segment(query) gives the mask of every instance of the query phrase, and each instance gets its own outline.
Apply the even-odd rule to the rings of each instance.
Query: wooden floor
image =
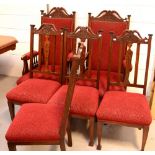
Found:
[[[102,147],[102,151],[105,151],[110,150],[108,151],[118,150],[122,151],[123,150],[127,151],[130,150],[139,150],[141,145],[142,131],[137,129],[126,127],[117,126],[111,125],[105,125],[103,128]],[[15,81],[16,82],[17,78],[13,77],[9,77],[0,75],[0,151],[6,151],[8,150],[7,145],[5,138],[5,134],[8,127],[11,121],[10,119],[7,105],[5,95],[10,89],[16,85]],[[81,120],[76,119],[72,120],[72,132],[73,146],[69,148],[66,144],[66,149],[69,150],[73,150],[78,151],[79,150],[88,151],[90,150],[95,151],[96,149],[97,140],[95,137],[95,144],[93,147],[89,147],[88,144],[88,124],[85,120]],[[17,150],[26,150],[24,151],[43,150],[50,151],[60,150],[59,146],[17,146]],[[155,152],[155,120],[154,120],[151,125],[149,134],[145,150],[154,150]],[[19,107],[16,107],[16,111],[18,111]],[[96,137],[96,132],[95,135]]]

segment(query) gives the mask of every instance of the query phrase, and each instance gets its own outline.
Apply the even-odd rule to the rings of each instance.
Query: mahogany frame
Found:
[[[117,36],[112,33],[111,34],[111,40],[110,53],[109,60],[108,77],[107,76],[108,82],[108,89],[110,85],[122,85],[126,87],[128,86],[133,87],[142,88],[143,90],[143,95],[146,95],[146,88],[148,75],[149,63],[150,58],[151,46],[152,34],[150,34],[149,33],[148,38],[142,38],[138,31],[132,30],[134,31],[128,30],[126,30],[121,36]],[[112,52],[112,47],[114,42],[118,42],[117,41],[122,43],[126,43],[128,47],[127,51],[126,52],[126,59],[127,63],[124,81],[122,83],[119,78],[118,82],[114,82],[116,83],[110,81],[111,62]],[[97,130],[98,142],[97,149],[100,150],[101,150],[101,146],[102,128],[102,124],[112,124],[126,126],[131,127],[135,127],[139,129],[143,129],[143,134],[141,150],[143,151],[145,146],[149,130],[149,126],[145,125],[130,124],[112,121],[104,120],[97,120]],[[138,70],[138,66],[140,53],[140,45],[142,44],[146,44],[148,48],[147,49],[147,53],[146,66],[145,70],[144,83],[142,84],[141,85],[137,83]],[[134,79],[133,83],[129,82],[129,73],[131,62],[132,54],[133,52],[131,48],[133,43],[136,43],[137,45],[136,53],[135,70],[134,75]],[[120,68],[118,74],[120,75]]]

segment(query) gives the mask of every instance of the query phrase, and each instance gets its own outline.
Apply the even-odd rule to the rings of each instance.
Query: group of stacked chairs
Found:
[[[150,124],[152,120],[150,112],[150,107],[145,95],[146,93],[151,46],[152,34],[149,35],[143,39],[138,31],[129,29],[130,19],[130,15],[123,19],[116,11],[109,11],[105,10],[95,17],[88,13],[88,27],[83,27],[79,26],[75,29],[75,17],[76,13],[68,14],[64,8],[60,7],[55,7],[46,13],[41,9],[41,26],[37,29],[35,25],[31,25],[30,38],[30,51],[22,56],[24,65],[22,75],[17,81],[17,86],[8,92],[6,96],[7,97],[9,110],[12,121],[6,133],[6,138],[9,150],[16,150],[16,145],[60,145],[60,150],[66,150],[65,145],[65,135],[67,132],[68,138],[68,146],[72,146],[71,125],[71,117],[89,120],[89,146],[94,146],[94,128],[97,123],[97,134],[98,140],[97,149],[101,150],[102,127],[106,124],[113,124],[134,127],[139,129],[143,129],[143,134],[141,150],[144,150],[145,145],[147,138]],[[140,62],[141,48],[146,45],[145,52],[146,56],[144,82],[140,84],[138,82],[139,60]],[[144,91],[142,94],[126,91],[128,86],[140,88]],[[134,68],[133,81],[129,80],[129,76]],[[15,113],[15,105],[22,105],[16,114]],[[136,58],[131,59],[135,49]]]

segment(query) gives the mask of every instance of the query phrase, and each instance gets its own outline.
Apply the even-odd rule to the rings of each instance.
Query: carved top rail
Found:
[[[134,30],[127,30],[123,32],[121,36],[113,36],[113,41],[125,41],[129,43],[144,43],[142,44],[148,43],[148,38],[144,37],[146,38],[142,38],[142,37],[138,31]],[[113,32],[110,33],[113,35]],[[149,34],[149,35],[153,36],[150,34]]]
[[[91,29],[92,28],[86,27],[80,27],[80,26],[76,28],[74,32],[70,33],[67,34],[67,37],[73,38],[77,38],[81,39],[82,42],[85,42],[86,39],[97,39],[103,35],[99,34],[95,34]]]
[[[119,13],[113,10],[112,11],[110,10],[104,10],[100,13],[98,13],[100,14],[95,17],[90,15],[92,14],[90,12],[89,14],[89,18],[102,21],[106,21],[117,22],[121,22],[130,21],[130,19],[131,15],[128,15],[127,18],[122,18],[119,14]]]
[[[75,14],[75,12],[71,13],[73,14],[68,14],[66,10],[62,7],[54,7],[47,13],[45,13],[44,10],[41,10],[41,15],[44,16],[54,18],[72,18]]]
[[[32,28],[33,26],[33,31],[31,31],[35,34],[39,34],[50,35],[57,35],[61,33],[62,36],[63,32],[62,31],[58,31],[55,26],[54,24],[43,24],[39,27],[41,28],[36,29],[38,28],[35,28],[35,25],[31,25]]]

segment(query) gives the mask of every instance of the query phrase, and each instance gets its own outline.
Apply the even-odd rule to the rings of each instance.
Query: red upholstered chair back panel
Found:
[[[110,32],[113,32],[118,35],[121,35],[124,30],[127,29],[128,29],[128,23],[126,22],[119,22],[101,21],[97,21],[95,20],[90,22],[90,26],[94,33],[97,33],[99,31],[103,31],[103,40],[102,38],[103,43],[102,45],[101,60],[100,69],[106,71],[108,68],[108,61],[110,45]],[[118,44],[113,47],[115,51],[115,53],[112,59],[112,66],[111,70],[114,72],[117,71],[118,67],[118,59],[114,59],[117,57],[118,57],[119,50],[119,46]],[[97,64],[96,57],[97,57],[96,54],[98,49],[95,48],[98,46],[94,45],[93,47],[93,51],[95,51],[91,54],[93,54],[92,59],[92,69],[96,69]]]
[[[73,31],[73,26],[74,22],[73,24],[73,19],[69,18],[56,18],[42,17],[41,22],[42,23],[47,23],[54,24],[59,31],[61,28],[67,28],[69,32],[70,31]]]

